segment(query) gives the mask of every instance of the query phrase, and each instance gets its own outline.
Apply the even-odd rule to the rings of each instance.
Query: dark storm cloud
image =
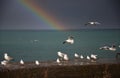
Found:
[[[119,1],[117,0],[116,1],[112,0],[73,0],[75,1],[71,0],[46,0],[46,3],[42,5],[42,2],[39,2],[41,6],[42,6],[47,9],[47,11],[51,12],[52,14],[56,15],[57,18],[61,19],[62,22],[64,22],[64,24],[68,25],[72,27],[72,26],[77,27],[85,27],[83,26],[85,22],[90,21],[98,21],[102,23],[102,25],[103,29],[105,25],[105,29],[107,27],[119,27],[120,23],[119,6]],[[44,6],[45,5],[47,6]]]
[[[86,28],[83,24],[89,21],[98,21],[102,24],[101,25],[96,27],[99,28],[120,28],[120,11],[119,7],[120,1],[118,0],[32,0],[38,5],[43,8],[46,12],[52,16],[53,16],[59,21],[69,28],[73,28],[75,29],[82,28]],[[36,18],[31,12],[21,5],[15,0],[11,0],[5,1],[7,0],[1,0],[0,3],[1,4],[0,7],[2,8],[0,8],[3,14],[1,14],[0,15],[2,15],[2,18],[0,18],[1,22],[0,23],[1,27],[7,29],[5,28],[12,29],[12,28],[19,29],[36,29],[40,28],[38,27],[39,25],[44,26],[41,28],[46,28],[42,22],[43,22]]]
[[[41,25],[41,23],[38,19],[37,17],[36,19],[36,16],[32,14],[33,13],[29,10],[25,8],[23,4],[18,2],[19,1],[13,0],[9,1],[11,0],[5,2],[4,0],[4,4],[2,8],[3,10],[1,16],[3,18],[0,18],[1,22],[0,20],[0,26],[1,24],[0,28],[3,29],[35,29],[33,28],[37,29],[35,26]]]

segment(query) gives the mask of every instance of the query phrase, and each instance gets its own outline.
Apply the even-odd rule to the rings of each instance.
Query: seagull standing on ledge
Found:
[[[98,22],[88,22],[84,25],[97,25],[101,23]]]
[[[67,43],[72,44],[74,43],[74,38],[71,36],[69,36],[68,39],[63,42],[63,44]]]
[[[74,55],[75,58],[79,58],[79,56],[76,52]]]
[[[89,59],[90,61],[90,57],[89,56],[86,57],[88,61]]]
[[[8,61],[4,60],[2,62],[1,60],[1,65],[7,65],[8,63]]]
[[[4,55],[4,59],[8,61],[12,60],[13,58],[7,55],[9,54],[5,53]]]
[[[80,59],[83,59],[84,58],[82,54],[80,57]]]
[[[95,59],[97,59],[97,55],[91,54],[91,59],[97,60]]]
[[[22,65],[24,65],[24,62],[21,58],[20,63]]]
[[[63,59],[66,61],[70,60],[69,59],[67,54],[65,54]]]
[[[58,63],[60,63],[60,59],[58,57],[56,61]]]
[[[38,60],[36,60],[35,63],[37,65],[39,65],[40,64]]]

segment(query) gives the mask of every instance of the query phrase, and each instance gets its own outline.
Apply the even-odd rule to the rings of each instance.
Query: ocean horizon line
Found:
[[[114,29],[110,28],[109,29],[107,28],[102,28],[104,29],[100,28],[101,29],[95,28],[89,28],[85,29],[87,28],[83,28],[81,29],[65,29],[61,30],[49,29],[0,29],[0,31],[70,31],[83,30],[120,30],[120,28],[112,28]]]

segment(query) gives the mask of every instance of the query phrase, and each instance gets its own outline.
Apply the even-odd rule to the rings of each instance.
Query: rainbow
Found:
[[[65,26],[60,23],[59,23],[57,19],[54,18],[56,17],[54,17],[51,15],[50,15],[43,9],[34,2],[31,0],[20,0],[20,3],[24,6],[28,8],[26,9],[28,9],[39,18],[40,18],[40,22],[41,20],[44,21],[49,27],[49,28],[58,30],[62,30],[66,29]]]

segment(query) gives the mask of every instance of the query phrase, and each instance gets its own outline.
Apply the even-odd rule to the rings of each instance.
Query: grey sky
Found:
[[[97,21],[101,23],[101,25],[93,27],[92,28],[109,28],[107,29],[114,28],[120,28],[120,11],[119,7],[120,1],[118,0],[32,0],[37,4],[44,9],[47,13],[52,15],[53,16],[60,22],[69,29],[77,29],[86,28],[90,28],[90,27],[83,26],[85,25],[83,24],[89,21]],[[37,16],[24,6],[16,0],[0,0],[0,29],[52,29],[47,27],[50,27],[46,25],[43,20],[40,20]]]

